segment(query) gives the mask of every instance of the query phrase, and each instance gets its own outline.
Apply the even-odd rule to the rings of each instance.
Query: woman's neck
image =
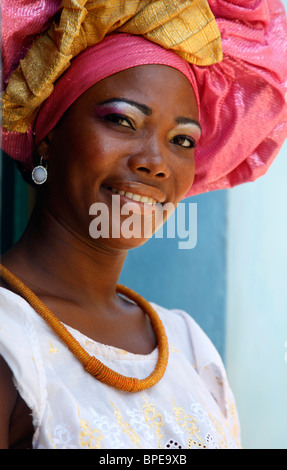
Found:
[[[71,229],[58,222],[43,205],[38,204],[35,208],[23,237],[2,259],[2,263],[7,265],[7,267],[39,294],[46,295],[52,292],[56,296],[70,296],[72,300],[79,302],[106,302],[114,297],[117,283],[123,267],[127,252],[113,249],[80,236]]]
[[[1,260],[4,265],[38,296],[60,321],[80,331],[93,340],[138,354],[148,354],[153,351],[157,343],[155,334],[150,321],[143,310],[139,306],[116,293],[116,287],[124,262],[127,252],[108,248],[102,244],[93,244],[69,230],[57,221],[46,209],[37,207],[33,214],[22,238]]]

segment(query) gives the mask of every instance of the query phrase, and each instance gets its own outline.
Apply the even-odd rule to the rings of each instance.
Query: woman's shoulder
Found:
[[[28,367],[38,367],[39,357],[39,349],[36,328],[38,324],[37,315],[33,309],[22,297],[8,289],[0,286],[0,354],[10,363],[15,365],[21,362],[21,358],[25,356]]]
[[[187,350],[191,350],[195,360],[198,371],[202,370],[210,364],[216,364],[218,368],[224,370],[224,366],[220,355],[212,341],[202,328],[189,313],[181,309],[168,309],[153,303],[153,305],[162,320],[167,331],[172,341],[180,342],[181,348]]]
[[[14,377],[17,388],[23,391],[25,401],[28,403],[31,409],[36,408],[35,400],[41,395],[38,393],[33,393],[39,388],[43,389],[44,378],[43,377],[43,363],[35,330],[32,319],[37,317],[32,308],[24,299],[10,290],[0,286],[0,354],[13,372]],[[41,405],[37,404],[38,409]],[[38,380],[34,379],[38,376]]]
[[[180,339],[181,345],[186,343],[191,347],[196,358],[198,367],[204,367],[206,363],[215,362],[222,367],[222,360],[216,348],[211,340],[200,325],[195,320],[190,314],[183,310],[174,308],[170,309],[165,308],[156,304],[152,304],[161,318],[166,328],[173,337]]]
[[[206,386],[218,404],[225,415],[228,413],[228,402],[233,401],[233,396],[229,384],[224,364],[219,353],[211,340],[192,316],[185,311],[180,309],[166,309],[153,303],[153,305],[161,318],[166,329],[169,343],[172,349],[180,350],[183,355],[191,361],[200,378]]]
[[[31,309],[28,303],[21,297],[10,290],[2,286],[0,289],[0,354],[9,351],[12,355],[14,350],[18,352],[26,350],[28,352],[31,348],[29,332],[29,312]]]

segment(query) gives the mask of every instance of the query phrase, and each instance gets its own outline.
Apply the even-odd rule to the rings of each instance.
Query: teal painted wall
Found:
[[[0,149],[0,222],[0,253],[4,252],[9,247],[20,238],[26,226],[30,211],[31,191],[22,178],[16,166],[15,162],[3,153],[2,154]]]

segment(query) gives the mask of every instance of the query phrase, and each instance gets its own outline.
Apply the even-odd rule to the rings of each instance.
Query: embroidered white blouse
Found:
[[[34,427],[33,449],[73,449],[77,448],[92,449],[172,449],[240,448],[240,435],[235,404],[221,359],[211,342],[191,317],[183,311],[165,309],[152,303],[164,323],[169,343],[169,362],[164,376],[158,384],[142,392],[132,393],[119,391],[99,382],[87,373],[79,362],[45,322],[23,298],[0,287],[0,352],[13,372],[15,386],[32,411]],[[149,375],[155,367],[157,356],[157,348],[149,355],[139,355],[95,342],[74,329],[67,327],[90,355],[94,355],[111,368],[125,375],[143,378]]]

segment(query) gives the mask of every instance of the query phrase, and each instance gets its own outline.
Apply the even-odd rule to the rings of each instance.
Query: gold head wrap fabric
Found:
[[[191,64],[203,66],[213,64],[222,60],[221,38],[217,24],[206,0],[139,0],[135,1],[115,0],[63,0],[57,15],[57,20],[52,23],[48,30],[35,41],[18,67],[11,75],[6,89],[2,97],[2,125],[9,131],[24,133],[28,130],[35,117],[40,106],[50,95],[53,91],[54,83],[69,66],[72,59],[88,47],[97,44],[108,34],[114,32],[128,33],[134,35],[140,35],[151,41],[174,51]]]

